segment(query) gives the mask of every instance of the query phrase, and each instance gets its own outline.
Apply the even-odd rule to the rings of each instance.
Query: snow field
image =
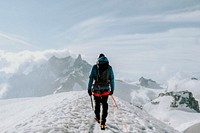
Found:
[[[69,92],[51,95],[43,97],[37,98],[32,98],[5,100],[0,100],[0,131],[4,133],[11,133],[15,132],[20,133],[80,133],[121,133],[125,132],[132,133],[155,133],[159,132],[170,133],[175,133],[178,132],[171,128],[150,116],[144,111],[121,100],[122,99],[115,98],[119,109],[113,106],[111,98],[109,98],[109,112],[106,123],[108,127],[105,131],[101,131],[98,123],[94,119],[94,113],[91,107],[90,97],[88,95],[86,91],[76,91],[72,92]]]
[[[118,106],[118,110],[117,108],[114,108],[114,114],[110,113],[109,114],[108,121],[109,125],[111,125],[117,127],[118,127],[120,132],[124,132],[139,133],[155,133],[159,132],[168,133],[178,132],[169,127],[157,120],[150,116],[144,111],[121,100],[122,99],[115,98]],[[123,124],[124,123],[126,127],[126,130]],[[108,99],[111,101],[111,98]],[[111,109],[110,110],[111,112]]]

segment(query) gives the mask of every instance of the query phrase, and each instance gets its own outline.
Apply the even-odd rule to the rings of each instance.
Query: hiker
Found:
[[[103,130],[105,130],[106,116],[107,118],[108,110],[108,105],[107,100],[108,102],[108,96],[113,94],[114,90],[114,74],[112,68],[109,64],[109,62],[107,58],[106,58],[104,54],[100,54],[98,58],[97,64],[93,66],[89,78],[88,89],[88,93],[91,97],[92,94],[94,96],[95,106],[95,110],[94,112],[96,116],[95,120],[99,123],[100,123],[102,131]],[[102,112],[102,116],[100,120],[100,104],[102,104],[103,109]]]

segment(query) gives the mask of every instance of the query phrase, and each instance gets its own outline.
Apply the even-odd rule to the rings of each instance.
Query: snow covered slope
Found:
[[[136,82],[132,83],[128,83],[120,80],[116,80],[115,85],[116,85],[115,94],[118,98],[119,97],[124,100],[130,102],[132,104],[139,106],[143,106],[145,104],[158,97],[159,93],[161,93],[165,91],[165,89],[161,88],[160,87],[155,89],[156,88],[148,88],[140,85],[140,83]]]
[[[200,123],[200,116],[198,112],[186,106],[186,104],[178,105],[176,106],[178,107],[172,107],[172,103],[174,103],[174,98],[171,96],[167,96],[167,95],[165,96],[161,96],[156,99],[144,105],[144,109],[150,114],[159,120],[171,126],[180,131],[184,131],[189,127],[197,123]]]
[[[75,133],[96,133],[101,132],[98,124],[93,120],[94,116],[91,106],[90,99],[86,91],[75,91],[71,92],[68,92],[56,94],[38,98],[25,98],[6,100],[0,100],[0,131],[8,133],[14,132],[27,133],[39,132],[50,133],[62,133],[66,132]],[[113,106],[111,99],[109,99],[109,112],[108,119],[107,123],[108,127],[104,133],[111,133],[116,132],[116,133],[128,131],[128,132],[141,133],[147,132],[150,133],[174,133],[178,132],[159,121],[150,116],[145,112],[117,98],[115,98],[117,102],[119,109]]]

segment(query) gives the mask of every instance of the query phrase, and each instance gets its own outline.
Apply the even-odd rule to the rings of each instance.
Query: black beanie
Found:
[[[105,55],[101,53],[99,56],[99,58],[106,56]]]

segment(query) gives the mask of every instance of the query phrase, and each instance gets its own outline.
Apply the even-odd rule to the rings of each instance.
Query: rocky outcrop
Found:
[[[160,96],[171,96],[173,97],[173,101],[171,103],[170,107],[175,108],[187,108],[192,109],[198,112],[200,112],[199,107],[198,101],[196,100],[195,99],[193,96],[192,92],[186,91],[182,91],[176,92],[173,91],[169,92],[160,94]]]
[[[198,78],[194,77],[192,77],[191,80],[198,80]]]
[[[139,80],[141,86],[148,88],[157,89],[162,89],[164,88],[160,87],[160,85],[156,83],[156,81],[151,80],[153,79],[147,79],[143,77],[142,76]]]

